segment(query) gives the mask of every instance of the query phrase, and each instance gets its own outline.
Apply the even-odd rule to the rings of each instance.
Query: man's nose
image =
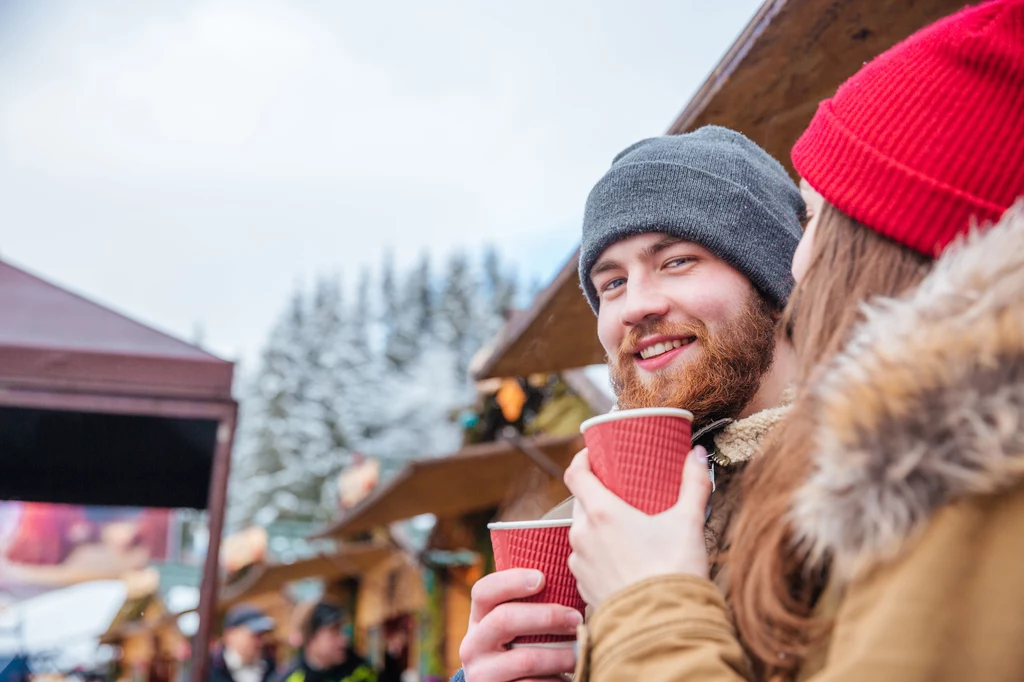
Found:
[[[648,321],[666,316],[669,312],[671,305],[670,300],[655,286],[642,280],[629,282],[626,293],[626,303],[621,310],[620,321],[624,326],[633,326]]]

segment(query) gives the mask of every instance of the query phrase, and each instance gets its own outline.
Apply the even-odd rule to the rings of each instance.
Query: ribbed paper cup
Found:
[[[648,514],[658,514],[673,506],[678,500],[686,456],[691,448],[692,424],[693,414],[687,411],[673,408],[644,408],[612,412],[584,421],[580,427],[586,443],[590,465],[595,475],[609,490],[634,507]]]
[[[579,593],[575,579],[568,567],[568,560],[571,550],[568,537],[571,519],[557,519],[519,522],[493,523],[488,525],[493,548],[496,571],[512,568],[522,568],[540,570],[545,576],[544,588],[540,593],[519,601],[539,603],[555,603],[574,608],[583,614],[586,606]],[[575,640],[575,635],[552,634],[521,637],[512,642],[512,646],[527,645],[554,646],[569,645]]]

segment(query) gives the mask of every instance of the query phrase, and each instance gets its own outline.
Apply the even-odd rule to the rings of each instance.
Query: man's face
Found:
[[[255,633],[244,625],[228,629],[224,633],[224,644],[226,648],[236,653],[244,665],[250,665],[258,660],[260,656],[262,643],[262,635]]]
[[[773,360],[775,315],[746,277],[699,245],[659,233],[647,233],[616,242],[602,253],[591,271],[591,280],[599,295],[598,335],[608,357],[612,380],[621,409],[656,406],[682,407],[694,412],[698,426],[721,417],[736,417],[755,395]]]
[[[339,665],[345,661],[347,648],[349,643],[347,637],[342,631],[340,625],[336,624],[322,626],[315,632],[306,646],[307,657],[316,659],[324,667]]]

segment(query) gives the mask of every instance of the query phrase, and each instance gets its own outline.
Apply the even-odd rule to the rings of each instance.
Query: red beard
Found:
[[[772,309],[756,292],[752,292],[751,298],[735,320],[713,335],[700,321],[674,324],[662,319],[632,328],[615,358],[609,360],[610,377],[621,409],[666,406],[686,409],[694,413],[694,430],[724,417],[735,418],[753,399],[773,361],[775,342],[775,321]],[[699,345],[699,355],[678,367],[641,377],[634,354],[630,351],[639,341],[653,335],[695,337]]]

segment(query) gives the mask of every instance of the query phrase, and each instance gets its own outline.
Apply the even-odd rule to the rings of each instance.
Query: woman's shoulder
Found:
[[[799,539],[814,557],[832,556],[834,575],[843,580],[871,565],[900,557],[940,510],[968,496],[1000,495],[1024,482],[1024,202],[994,227],[972,235],[946,252],[920,286],[904,299],[878,301],[865,308],[865,321],[854,331],[847,346],[826,365],[810,390],[816,416],[813,472],[794,498],[793,516]]]

